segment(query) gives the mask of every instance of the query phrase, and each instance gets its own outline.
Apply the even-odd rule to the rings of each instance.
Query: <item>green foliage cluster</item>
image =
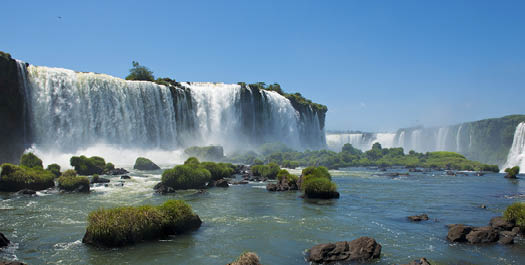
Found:
[[[520,168],[519,166],[517,166],[510,168],[506,168],[504,171],[506,172],[508,176],[513,178],[517,176],[519,174]]]
[[[202,160],[211,161],[219,161],[223,159],[224,158],[224,154],[223,147],[221,146],[205,146],[201,147],[197,146],[193,146],[186,149],[184,151],[185,154],[191,157],[196,157]]]
[[[61,176],[70,177],[75,177],[77,176],[77,172],[73,169],[69,169],[67,170],[61,174],[63,175]]]
[[[146,67],[141,65],[138,62],[134,61],[132,63],[132,68],[128,71],[130,72],[128,76],[126,76],[126,80],[133,80],[150,81],[154,81],[154,79],[153,72],[149,70],[150,69]]]
[[[251,167],[252,172],[254,176],[260,176],[264,178],[272,179],[276,178],[280,170],[280,168],[278,164],[274,163],[270,163],[266,165],[255,165]]]
[[[48,165],[46,169],[51,172],[57,177],[59,177],[61,174],[60,169],[61,169],[60,165],[59,165],[55,163],[53,164]]]
[[[64,175],[58,178],[58,188],[65,191],[75,191],[88,192],[90,188],[90,183],[88,178],[84,176],[70,176],[66,175],[65,177]]]
[[[309,166],[324,166],[330,169],[358,166],[378,166],[382,167],[395,166],[438,168],[454,170],[470,170],[499,172],[498,165],[488,165],[466,159],[465,156],[452,152],[437,152],[419,153],[412,151],[405,155],[402,148],[382,148],[379,143],[375,143],[370,151],[363,152],[355,148],[350,144],[345,144],[340,153],[326,150],[321,150],[313,151],[307,150],[303,152],[293,151],[275,152],[265,155],[261,155],[253,157],[251,153],[246,156],[238,154],[227,159],[228,161],[236,163],[246,163],[246,160],[257,160],[266,161],[269,163],[275,163],[284,167]]]
[[[234,173],[234,165],[227,163],[203,162],[201,163],[196,157],[190,157],[185,161],[184,165],[178,165],[171,169],[166,170],[163,172],[161,181],[165,185],[174,189],[183,189],[204,188],[207,182],[214,180],[231,177]]]
[[[82,155],[83,156],[74,156],[70,159],[70,163],[75,169],[78,174],[84,175],[103,174],[106,170],[110,170],[114,169],[114,165],[111,163],[106,164],[105,160],[101,157],[95,156],[88,158]]]
[[[158,206],[153,206],[149,205],[120,207],[111,209],[99,209],[90,213],[88,217],[88,224],[83,241],[102,245],[110,247],[117,247],[137,243],[144,240],[149,240],[168,237],[167,236],[185,232],[186,230],[200,226],[200,219],[193,212],[190,205],[183,201],[179,200],[169,200]]]
[[[337,187],[335,183],[331,181],[331,176],[326,167],[321,166],[317,167],[308,167],[302,170],[301,184],[301,188],[304,192],[306,197],[312,198],[327,197],[331,197],[327,195],[337,192]]]
[[[284,180],[285,181],[289,183],[293,183],[297,185],[298,183],[299,178],[297,176],[290,173],[289,172],[289,171],[285,169],[282,169],[278,172],[277,177],[278,181],[280,182]]]
[[[53,187],[55,186],[54,180],[55,176],[52,172],[37,166],[37,167],[30,168],[25,166],[19,166],[7,163],[1,165],[0,182],[0,191],[15,192],[24,189],[41,190]]]
[[[504,218],[508,221],[513,222],[522,229],[525,229],[525,202],[515,202],[507,207],[507,208],[504,212]]]
[[[24,166],[30,168],[34,168],[36,167],[43,168],[42,160],[32,153],[30,152],[22,155],[20,161],[20,166]]]
[[[154,82],[159,85],[163,85],[169,87],[181,87],[181,84],[174,79],[168,78],[157,78]]]
[[[135,169],[142,170],[157,170],[161,168],[149,159],[142,157],[138,157],[136,160],[136,161],[133,168]]]

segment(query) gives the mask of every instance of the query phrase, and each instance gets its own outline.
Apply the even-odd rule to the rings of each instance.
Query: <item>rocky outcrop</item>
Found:
[[[289,181],[286,179],[281,179],[283,180],[276,182],[278,183],[273,183],[267,184],[266,189],[269,191],[292,191],[297,190],[299,189],[297,184],[296,181]]]
[[[448,225],[449,231],[447,237],[448,240],[452,242],[467,242],[471,244],[482,244],[498,242],[500,244],[511,244],[514,242],[514,238],[520,233],[520,228],[513,223],[506,220],[503,217],[500,216],[494,217],[490,220],[489,226],[475,227],[459,224]]]
[[[130,172],[123,168],[114,168],[116,169],[112,169],[105,172],[106,175],[121,175],[129,173]]]
[[[23,189],[17,192],[16,193],[16,194],[21,195],[28,195],[32,196],[35,195],[36,197],[36,191],[29,189]]]
[[[156,193],[165,194],[170,193],[174,193],[175,191],[176,190],[172,188],[166,185],[165,185],[161,182],[160,182],[154,186],[154,189]]]
[[[261,265],[259,258],[256,253],[252,252],[246,252],[242,254],[241,255],[237,260],[231,263],[226,264],[228,265]]]
[[[317,245],[311,248],[309,252],[308,261],[322,264],[327,263],[343,261],[345,262],[349,261],[366,262],[380,257],[381,251],[381,245],[376,242],[373,238],[365,237],[361,237],[352,241],[343,241],[334,243],[322,244]]]
[[[499,238],[499,234],[498,233],[493,227],[489,226],[485,226],[483,227],[474,227],[471,232],[466,235],[466,238],[469,243],[473,244],[486,243],[490,243],[497,242]]]
[[[28,264],[24,263],[17,261],[0,261],[0,265],[26,265]]]
[[[461,224],[452,224],[454,225],[449,225],[449,229],[447,237],[448,240],[452,242],[467,242],[466,235],[472,231],[472,227]]]
[[[22,86],[22,80],[19,71],[18,63],[7,53],[0,52],[0,125],[2,128],[0,131],[0,145],[3,149],[0,153],[0,164],[8,162],[11,163],[17,163],[19,159],[26,147],[24,143],[30,143],[30,137],[29,126],[26,126],[29,117],[25,103],[25,99],[24,90]],[[19,69],[25,71],[25,69]]]
[[[514,228],[515,224],[506,220],[502,216],[492,217],[489,223],[490,226],[496,229],[501,231],[506,230],[511,230]]]
[[[229,186],[228,181],[224,179],[218,179],[220,180],[213,181],[213,180],[208,183],[207,187],[209,188],[213,187],[217,187],[228,188]]]
[[[408,218],[409,220],[415,222],[424,221],[429,220],[429,218],[427,214],[420,214],[422,215],[408,216]]]
[[[159,170],[160,168],[159,166],[154,163],[149,159],[142,157],[138,157],[140,158],[137,158],[133,168],[139,170]]]
[[[7,246],[10,244],[10,241],[5,237],[3,233],[0,233],[0,248]]]

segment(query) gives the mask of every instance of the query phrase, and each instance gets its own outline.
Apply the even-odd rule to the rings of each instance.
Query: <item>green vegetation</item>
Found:
[[[337,187],[335,183],[331,181],[331,176],[329,173],[327,167],[308,167],[302,170],[301,185],[301,189],[305,192],[305,197],[310,198],[338,198]]]
[[[55,175],[51,171],[45,170],[38,166],[31,168],[24,166],[19,166],[11,164],[6,163],[1,165],[0,182],[0,191],[15,192],[24,189],[41,190],[49,188],[54,187],[55,183],[54,182]]]
[[[126,245],[133,244],[146,240],[165,238],[169,235],[174,235],[198,228],[201,224],[200,218],[193,212],[190,205],[183,201],[179,200],[169,200],[158,206],[153,206],[149,205],[120,207],[111,209],[101,209],[91,212],[88,217],[88,225],[83,240],[84,243],[99,245],[110,247],[118,247]]]
[[[59,177],[61,174],[60,169],[61,169],[60,165],[56,164],[51,164],[49,165],[48,165],[46,169],[51,172],[57,177]]]
[[[58,178],[58,188],[65,191],[74,191],[85,192],[89,192],[90,188],[90,183],[88,178],[84,176],[64,176],[64,175]]]
[[[186,161],[184,165],[178,165],[171,169],[165,170],[162,175],[161,182],[168,187],[170,187],[176,190],[179,189],[193,189],[204,188],[207,182],[211,181],[211,173],[206,169],[202,167],[197,159],[192,157]]]
[[[43,168],[42,160],[32,153],[30,152],[31,153],[26,153],[21,156],[20,162],[20,166],[24,166],[30,168],[34,168],[36,167]]]
[[[295,175],[291,174],[285,169],[282,169],[278,172],[277,177],[278,181],[281,182],[284,180],[285,181],[289,183],[292,183],[297,185],[298,183],[299,178]]]
[[[108,170],[114,169],[114,165],[110,163],[106,164],[105,160],[101,157],[95,156],[88,158],[82,155],[83,156],[74,156],[70,159],[70,163],[75,169],[78,174],[85,175],[101,174]]]
[[[520,168],[519,166],[517,166],[510,168],[506,168],[504,171],[506,172],[508,177],[511,178],[517,178],[515,177],[519,174]]]
[[[274,163],[270,163],[266,165],[255,165],[251,167],[252,172],[254,176],[260,176],[264,178],[272,179],[276,178],[280,170],[280,168],[278,164]]]
[[[193,146],[188,148],[184,150],[184,153],[189,156],[196,157],[202,160],[211,161],[219,161],[223,159],[224,158],[224,154],[223,147],[221,146],[207,146],[201,147],[197,146]]]
[[[104,168],[104,172],[107,172],[115,169],[115,167],[113,163],[109,163],[109,162],[105,164]]]
[[[252,252],[243,252],[234,262],[227,264],[230,265],[261,265],[259,258],[256,253]]]
[[[150,160],[146,158],[142,157],[138,157],[136,160],[136,161],[133,168],[135,169],[142,170],[157,170],[161,168]]]
[[[62,174],[62,176],[69,177],[75,177],[77,176],[77,172],[75,170],[71,169],[67,170]]]
[[[128,76],[126,76],[126,80],[135,80],[150,81],[154,81],[154,79],[153,72],[149,70],[149,68],[142,66],[137,62],[133,60],[132,65],[133,67],[128,71],[130,72]]]
[[[275,152],[265,155],[261,154],[254,157],[252,152],[243,155],[239,154],[229,157],[225,160],[235,163],[247,163],[250,161],[266,161],[269,163],[275,163],[284,167],[311,166],[324,166],[330,169],[359,166],[377,166],[381,167],[398,166],[432,168],[438,168],[452,170],[465,170],[488,171],[499,172],[498,166],[484,164],[466,159],[465,156],[452,152],[437,152],[419,153],[412,151],[405,155],[402,148],[382,148],[379,143],[375,143],[370,151],[363,152],[355,148],[350,144],[345,144],[342,148],[341,152],[337,153],[332,151],[324,150],[313,151],[307,150],[303,152],[291,151],[279,152]]]
[[[507,207],[507,208],[504,213],[504,218],[508,221],[513,222],[523,230],[524,228],[525,230],[525,202],[516,202]]]
[[[211,174],[211,180],[217,180],[225,178],[231,178],[234,173],[234,169],[232,164],[223,163],[205,162],[201,162],[200,166],[208,170]]]

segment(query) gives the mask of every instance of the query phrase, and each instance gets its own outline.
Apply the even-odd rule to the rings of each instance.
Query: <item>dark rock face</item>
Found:
[[[154,186],[154,189],[156,193],[165,194],[170,193],[174,193],[175,191],[174,189],[165,185],[161,182],[160,182]]]
[[[461,224],[456,224],[448,226],[450,227],[448,232],[447,239],[452,242],[467,242],[466,235],[472,231],[472,227]]]
[[[381,251],[381,245],[376,242],[373,238],[365,237],[361,237],[350,242],[346,241],[317,245],[311,248],[309,252],[308,260],[313,262],[325,264],[326,263],[341,261],[354,261],[365,262],[380,257]]]
[[[17,261],[0,261],[0,265],[27,265],[27,264]]]
[[[220,179],[216,181],[215,182],[215,186],[218,187],[228,188],[229,186],[228,182],[226,182],[228,181],[224,179]]]
[[[498,241],[499,237],[498,233],[495,229],[490,226],[487,226],[483,227],[475,227],[470,233],[466,235],[466,238],[468,242],[473,244],[484,243],[492,243]]]
[[[91,181],[91,183],[109,183],[110,181],[111,180],[104,178],[100,178],[100,177],[98,178],[93,178]]]
[[[335,191],[336,192],[327,192],[311,193],[306,196],[307,198],[312,199],[336,199],[340,198],[340,196],[339,192]]]
[[[422,215],[408,216],[408,218],[411,222],[412,221],[416,222],[429,220],[429,218],[427,214],[420,214]]]
[[[29,117],[25,102],[24,90],[22,86],[23,82],[20,75],[17,62],[8,54],[0,52],[0,124],[2,128],[0,131],[0,145],[2,148],[2,152],[0,152],[0,164],[6,162],[17,163],[24,150],[27,146],[23,143],[30,143],[30,135],[28,123]],[[25,68],[20,70],[25,71]]]
[[[10,243],[10,241],[5,237],[3,233],[0,233],[0,248],[3,247],[8,246]]]
[[[156,170],[160,169],[160,167],[148,159],[143,157],[139,157],[138,159],[137,157],[134,167],[134,169],[143,170]]]
[[[499,233],[499,238],[498,243],[504,245],[513,244],[514,242],[514,238],[516,235],[516,233],[514,233],[511,231],[503,231]]]
[[[122,168],[114,168],[116,169],[109,170],[105,172],[108,175],[121,175],[129,173],[128,171]]]
[[[36,197],[36,191],[29,189],[23,189],[17,192],[16,193],[16,194],[23,195],[32,195],[30,196],[35,195]]]
[[[121,179],[131,179],[131,177],[127,175],[124,175],[119,178]]]
[[[431,265],[431,264],[427,259],[423,257],[424,258],[418,259],[420,260],[415,260],[407,264],[403,264],[406,265]]]
[[[517,179],[517,176],[515,175],[511,175],[507,174],[503,177],[505,178],[512,179]]]
[[[504,218],[500,216],[496,217],[491,218],[490,223],[489,223],[492,228],[499,230],[511,230],[515,226],[514,223],[510,222],[509,222]]]

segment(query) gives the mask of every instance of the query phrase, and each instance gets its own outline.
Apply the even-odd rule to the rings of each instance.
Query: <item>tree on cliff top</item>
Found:
[[[137,80],[150,81],[154,81],[154,79],[153,72],[148,68],[144,66],[141,66],[138,62],[134,61],[132,63],[133,67],[130,69],[130,73],[126,78],[126,80]]]

